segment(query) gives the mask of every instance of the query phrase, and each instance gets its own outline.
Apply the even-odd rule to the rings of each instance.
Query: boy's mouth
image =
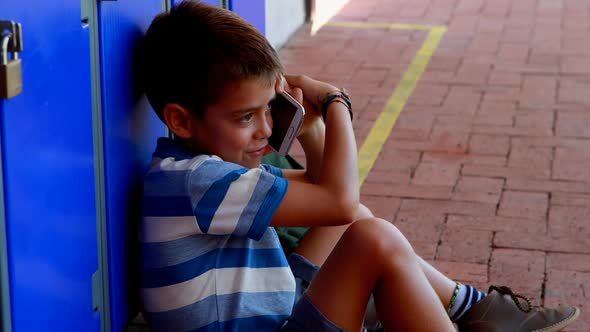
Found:
[[[261,155],[261,156],[266,154],[269,152],[267,152],[270,148],[270,146],[268,145],[266,145],[261,148],[256,150],[250,151],[249,154],[257,155]]]

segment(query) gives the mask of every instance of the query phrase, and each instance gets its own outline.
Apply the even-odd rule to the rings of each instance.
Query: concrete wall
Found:
[[[305,0],[266,0],[266,37],[278,51],[288,40],[291,35],[305,22],[306,13]]]

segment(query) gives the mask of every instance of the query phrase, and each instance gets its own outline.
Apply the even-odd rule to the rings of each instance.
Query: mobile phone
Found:
[[[271,136],[269,138],[269,144],[278,155],[286,156],[303,122],[305,111],[302,105],[286,92],[282,93],[277,95],[275,99],[271,103],[271,114],[273,122],[273,127]]]

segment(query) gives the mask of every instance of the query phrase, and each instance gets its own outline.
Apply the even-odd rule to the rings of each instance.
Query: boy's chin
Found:
[[[262,157],[258,157],[256,158],[249,158],[237,161],[235,161],[233,162],[247,168],[257,168],[261,165],[262,161]]]
[[[241,165],[247,168],[256,168],[260,167],[261,163],[261,160],[256,161],[258,162],[252,162],[252,161],[245,163],[244,163]]]

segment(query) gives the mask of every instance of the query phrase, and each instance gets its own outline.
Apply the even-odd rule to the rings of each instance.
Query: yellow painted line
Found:
[[[400,114],[414,90],[419,80],[423,74],[447,29],[443,26],[432,26],[405,24],[381,23],[346,22],[330,22],[329,26],[337,26],[355,28],[382,28],[416,30],[427,30],[429,32],[424,42],[409,66],[398,85],[389,98],[383,110],[379,115],[359,151],[358,161],[359,165],[359,185],[362,186],[365,180],[376,161]]]
[[[441,28],[441,26],[435,26],[421,25],[411,24],[389,23],[382,23],[376,22],[372,23],[364,22],[337,21],[336,21],[327,23],[326,25],[331,26],[353,28],[360,28],[367,29],[371,28],[380,29],[378,28],[387,29],[412,30],[425,30],[429,31],[437,28]]]

